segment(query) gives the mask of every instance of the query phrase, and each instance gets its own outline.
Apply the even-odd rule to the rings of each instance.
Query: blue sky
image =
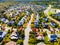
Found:
[[[0,0],[1,1],[3,0]]]

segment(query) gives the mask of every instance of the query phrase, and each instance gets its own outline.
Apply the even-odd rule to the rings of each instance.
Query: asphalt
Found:
[[[29,37],[29,33],[31,30],[30,24],[31,24],[32,19],[34,15],[32,13],[31,17],[30,21],[29,21],[27,26],[25,30],[25,34],[24,45],[30,45],[28,43]]]

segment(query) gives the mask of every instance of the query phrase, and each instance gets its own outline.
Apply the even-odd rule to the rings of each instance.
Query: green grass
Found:
[[[50,12],[49,10],[48,15],[54,14],[54,12]]]
[[[45,36],[44,39],[44,43],[47,45],[59,45],[60,41],[60,39],[57,39],[57,42],[52,43],[54,42],[48,42],[48,36]]]

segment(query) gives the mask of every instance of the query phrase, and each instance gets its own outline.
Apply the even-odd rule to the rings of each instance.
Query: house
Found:
[[[7,45],[17,45],[16,42],[12,41],[11,41],[6,44]]]
[[[2,31],[0,31],[0,40],[2,40],[7,33],[8,32]]]
[[[18,10],[15,15],[15,16],[19,14]]]
[[[55,27],[55,23],[54,22],[50,22],[50,25],[53,27]]]
[[[17,25],[20,26],[22,26],[24,22],[23,21],[19,21]]]
[[[18,39],[18,34],[16,32],[12,32],[11,37],[10,35],[10,39]]]
[[[18,23],[17,25],[19,26],[23,25],[24,21],[25,20],[27,16],[24,16]]]
[[[58,32],[59,32],[59,29],[58,28],[54,28],[55,31]]]
[[[38,21],[35,21],[34,24],[35,27],[38,27],[39,23],[38,25]]]
[[[18,23],[17,25],[20,26],[24,24],[24,19],[25,21],[26,17],[25,15]]]
[[[53,42],[57,40],[57,35],[55,34],[48,34],[48,36],[49,40],[47,40]]]
[[[1,21],[4,22],[5,20],[5,18],[1,18]]]
[[[22,25],[20,28],[19,26],[19,30],[23,30],[23,29]]]
[[[4,22],[4,23],[8,23],[9,21],[7,18]]]
[[[60,38],[60,34],[56,34],[58,38]]]
[[[36,39],[39,40],[43,41],[44,39],[43,33],[42,35],[40,32],[37,32],[36,35]]]
[[[52,15],[54,16],[58,16],[59,18],[60,14],[60,11],[59,13]]]
[[[5,31],[8,31],[12,29],[12,27],[5,27]]]
[[[30,14],[27,10],[26,13],[26,15],[29,15]]]
[[[9,21],[9,20],[4,18],[0,18],[0,22],[1,21],[4,23],[8,23]]]
[[[43,35],[40,35],[36,37],[38,41],[39,40],[44,40],[44,39]]]
[[[42,19],[47,22],[49,20],[45,17]]]
[[[39,31],[39,29],[37,28],[32,28],[32,31]]]
[[[9,26],[13,24],[14,22],[14,20],[12,20],[9,22],[8,23]]]
[[[17,28],[13,28],[12,30],[16,32],[17,30]]]
[[[47,28],[48,25],[46,24],[48,23],[42,22],[42,26],[45,28]]]

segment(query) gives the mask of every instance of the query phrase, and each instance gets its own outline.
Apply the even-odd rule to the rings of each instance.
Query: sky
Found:
[[[1,1],[44,1],[42,0],[0,0]]]
[[[53,1],[51,0],[0,0],[1,1]],[[60,0],[53,0],[56,1],[60,1]]]
[[[1,1],[3,0],[0,0]]]

